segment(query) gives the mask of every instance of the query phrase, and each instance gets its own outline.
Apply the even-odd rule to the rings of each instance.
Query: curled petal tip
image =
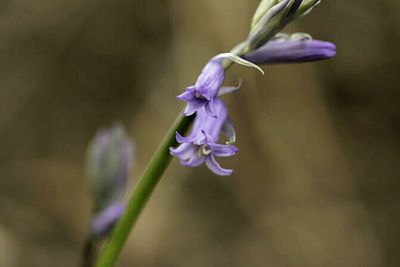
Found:
[[[234,170],[222,168],[219,164],[212,155],[211,157],[207,158],[205,162],[207,166],[211,171],[220,176],[228,176],[232,174]]]
[[[213,60],[222,59],[228,59],[240,65],[241,65],[254,68],[261,72],[262,75],[264,75],[264,71],[257,65],[236,55],[237,54],[229,53],[223,53],[214,57]]]

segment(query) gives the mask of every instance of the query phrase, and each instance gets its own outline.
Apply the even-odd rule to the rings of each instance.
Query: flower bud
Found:
[[[245,55],[244,58],[256,64],[269,64],[292,63],[299,63],[322,60],[333,57],[336,53],[336,47],[333,43],[317,40],[312,40],[309,35],[300,33],[289,35],[280,34],[279,36],[284,36],[270,41],[256,50]]]
[[[131,169],[131,164],[133,151],[131,142],[127,137],[124,130],[120,125],[117,124],[109,129],[103,129],[99,131],[91,142],[88,149],[87,167],[92,189],[95,205],[95,211],[99,211],[102,210],[120,199],[125,190],[129,173]]]
[[[296,13],[302,2],[302,0],[284,0],[276,2],[272,1],[261,3],[259,8],[256,12],[254,19],[254,24],[251,29],[250,33],[247,39],[247,43],[249,44],[249,50],[251,51],[258,48],[263,45],[274,36],[284,28],[288,23],[292,21]]]
[[[253,16],[251,24],[251,30],[259,21],[274,5],[278,4],[279,1],[277,0],[262,0],[260,3]]]
[[[321,0],[303,0],[300,6],[297,10],[294,16],[294,18],[296,18],[307,15],[308,14],[319,4],[320,4]]]

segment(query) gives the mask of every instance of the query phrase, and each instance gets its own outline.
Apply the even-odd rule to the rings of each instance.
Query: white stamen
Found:
[[[203,145],[201,148],[201,153],[205,156],[206,156],[210,155],[212,151],[210,147],[207,145]]]

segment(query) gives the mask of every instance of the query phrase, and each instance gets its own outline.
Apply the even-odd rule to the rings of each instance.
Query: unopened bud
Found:
[[[253,16],[251,24],[251,30],[256,25],[265,14],[266,13],[275,5],[279,3],[279,1],[277,0],[262,0],[256,10]]]
[[[303,0],[300,6],[296,12],[294,16],[296,18],[307,15],[308,14],[319,4],[320,4],[321,0]]]
[[[102,210],[120,199],[125,190],[129,173],[131,169],[131,164],[133,151],[131,142],[126,135],[124,129],[119,125],[117,124],[109,129],[104,129],[99,131],[91,142],[88,149],[88,157],[87,162],[88,174],[90,178],[95,205],[95,211]]]
[[[249,35],[247,39],[247,43],[249,44],[249,50],[251,51],[258,48],[263,45],[273,37],[285,27],[288,23],[292,21],[296,13],[302,2],[302,0],[284,0],[280,1],[270,1],[262,2],[257,10],[253,20],[254,25],[252,27]]]
[[[336,47],[333,43],[317,40],[313,40],[309,34],[303,33],[296,33],[291,35],[280,33],[275,38],[256,50],[245,55],[244,58],[258,64],[269,64],[292,63],[299,63],[322,60],[332,58],[336,53]]]

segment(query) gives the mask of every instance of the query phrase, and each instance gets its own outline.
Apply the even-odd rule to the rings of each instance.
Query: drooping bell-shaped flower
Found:
[[[170,148],[170,153],[174,156],[179,158],[180,162],[183,166],[194,167],[200,166],[201,164],[205,163],[210,170],[216,174],[223,176],[232,174],[232,170],[222,168],[215,159],[215,157],[228,157],[235,154],[239,151],[235,146],[226,144],[217,144],[223,126],[228,122],[228,116],[227,109],[223,102],[218,98],[214,98],[215,112],[219,115],[216,117],[210,117],[204,109],[197,112],[194,124],[191,132],[189,136],[183,138],[178,132],[176,135],[177,140],[180,145],[176,148]]]
[[[221,60],[215,59],[211,59],[207,64],[202,71],[195,84],[195,85],[188,87],[182,94],[178,95],[178,99],[185,101],[188,103],[184,113],[187,116],[191,115],[200,109],[204,107],[209,115],[215,117],[216,115],[214,103],[214,99],[218,92],[221,87],[224,80],[224,70],[221,64]]]
[[[256,64],[269,64],[292,63],[300,63],[328,59],[336,55],[336,45],[330,42],[317,40],[313,40],[307,35],[302,35],[307,37],[305,38],[290,38],[290,36],[286,38],[278,38],[270,41],[256,50],[244,56],[244,58]]]
[[[204,108],[209,116],[216,117],[218,113],[215,106],[214,100],[217,96],[222,86],[225,76],[225,71],[222,65],[222,61],[225,59],[231,60],[241,65],[256,68],[262,73],[263,72],[258,66],[231,53],[222,53],[212,58],[206,65],[202,71],[195,84],[195,85],[187,87],[183,93],[177,96],[178,99],[185,101],[187,105],[184,111],[184,116],[189,116]]]

